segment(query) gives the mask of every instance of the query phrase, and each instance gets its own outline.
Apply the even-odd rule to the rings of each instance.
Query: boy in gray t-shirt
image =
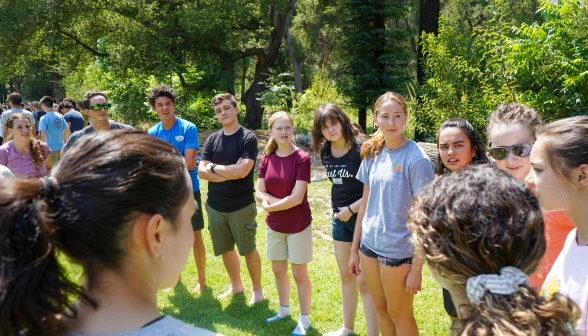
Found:
[[[421,188],[434,179],[434,166],[424,151],[413,141],[409,141],[403,146],[394,150],[383,148],[375,157],[373,161],[369,157],[363,160],[356,178],[363,183],[370,186],[370,190],[365,214],[362,224],[361,244],[381,256],[397,259],[411,258],[413,254],[410,238],[410,232],[407,227],[408,212],[412,203],[413,196],[417,195]]]

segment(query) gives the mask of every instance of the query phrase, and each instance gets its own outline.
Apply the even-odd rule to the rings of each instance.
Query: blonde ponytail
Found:
[[[277,142],[274,137],[270,137],[270,138],[264,150],[264,155],[268,156],[275,152],[277,150],[278,146]]]
[[[369,158],[373,161],[376,155],[378,155],[385,144],[385,140],[382,132],[378,129],[372,136],[370,140],[365,141],[362,145],[360,153],[360,157],[363,159]]]

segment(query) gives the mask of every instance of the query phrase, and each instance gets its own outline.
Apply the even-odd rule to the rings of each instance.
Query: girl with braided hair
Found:
[[[522,182],[531,170],[530,153],[539,132],[543,126],[542,118],[537,111],[520,103],[508,103],[504,102],[496,110],[491,113],[488,120],[487,133],[489,143],[488,154],[494,161],[497,167],[507,172]],[[546,247],[546,251],[537,269],[530,277],[531,286],[535,289],[539,290],[556,259],[563,247],[567,236],[574,226],[566,214],[560,210],[544,212]]]

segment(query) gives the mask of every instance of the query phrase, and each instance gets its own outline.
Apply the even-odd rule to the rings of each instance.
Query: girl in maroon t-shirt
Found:
[[[311,299],[311,284],[308,276],[307,265],[312,259],[312,249],[311,212],[307,197],[307,187],[310,180],[310,158],[309,154],[295,146],[292,142],[294,128],[292,118],[285,112],[276,112],[269,118],[269,126],[271,138],[264,151],[264,155],[259,163],[256,197],[266,212],[267,254],[272,263],[272,269],[275,275],[280,304],[280,310],[276,316],[266,319],[266,323],[279,320],[290,315],[289,301],[290,293],[290,284],[288,276],[288,259],[292,267],[292,273],[296,283],[300,305],[300,317],[297,326],[291,335],[305,335],[311,324],[309,318]]]

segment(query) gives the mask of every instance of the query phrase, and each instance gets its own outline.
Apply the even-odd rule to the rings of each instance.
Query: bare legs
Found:
[[[194,236],[193,253],[198,275],[198,283],[192,292],[201,293],[202,289],[206,287],[205,280],[206,279],[205,275],[206,257],[205,246],[202,237],[202,232],[203,231],[199,230],[194,232]]]
[[[379,322],[380,329],[383,336],[410,336],[419,334],[418,329],[413,312],[413,301],[414,295],[408,294],[405,289],[406,279],[411,266],[408,264],[397,267],[390,267],[379,264],[377,259],[367,257],[360,252],[361,261],[363,265],[362,274],[367,275],[365,279],[375,306]]]
[[[218,297],[223,298],[229,295],[241,293],[244,289],[240,274],[240,262],[239,257],[236,251],[234,250],[222,254],[223,262],[231,282],[231,289]],[[254,251],[244,257],[252,281],[253,289],[253,295],[249,303],[254,303],[263,300],[264,294],[261,285],[261,262],[259,254],[257,250]]]
[[[261,284],[261,263],[260,256],[257,250],[254,250],[253,252],[245,256],[245,259],[249,274],[251,278],[253,290],[253,294],[250,300],[250,304],[264,300],[264,295],[263,290]]]
[[[307,264],[291,264],[292,272],[297,288],[301,314],[309,314],[311,303],[311,285],[307,270]],[[279,260],[277,261],[272,261],[272,270],[276,279],[276,284],[278,292],[280,305],[283,306],[289,306],[290,292],[290,281],[288,277],[288,260]]]
[[[369,336],[374,336],[379,335],[378,317],[364,277],[364,273],[357,277],[349,273],[348,264],[352,242],[334,241],[335,255],[341,278],[343,311],[343,327],[350,330],[354,330],[354,326],[358,300],[358,289],[361,296],[366,322],[367,332]]]

